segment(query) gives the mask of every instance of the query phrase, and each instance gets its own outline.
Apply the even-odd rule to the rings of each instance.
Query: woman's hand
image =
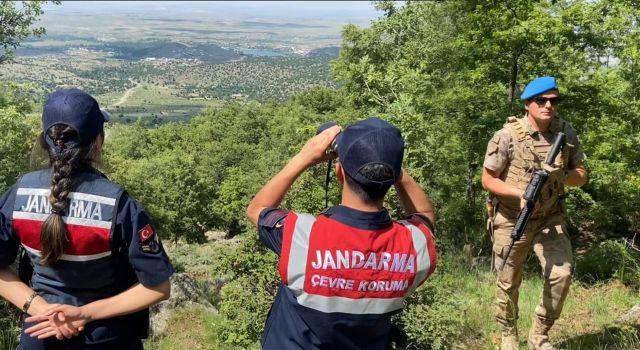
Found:
[[[90,322],[90,318],[83,312],[82,308],[70,305],[52,304],[44,313],[26,318],[25,322],[36,322],[37,324],[26,329],[25,332],[31,336],[40,339],[48,338],[54,336],[58,339],[69,338],[76,336],[83,330],[85,325]]]

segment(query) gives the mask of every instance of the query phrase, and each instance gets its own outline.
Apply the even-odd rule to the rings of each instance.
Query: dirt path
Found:
[[[131,81],[136,84],[135,86],[125,91],[125,93],[121,96],[119,100],[109,106],[111,108],[122,105],[122,104],[126,102],[128,98],[132,95],[135,90],[136,89],[140,87],[142,85],[138,82]]]

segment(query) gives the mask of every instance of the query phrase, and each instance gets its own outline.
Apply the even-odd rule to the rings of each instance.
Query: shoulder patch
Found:
[[[138,231],[138,234],[140,242],[145,242],[149,240],[154,234],[155,233],[153,229],[150,224],[148,224]]]
[[[140,240],[139,245],[140,250],[145,253],[151,253],[156,254],[160,252],[160,242],[158,236],[154,231],[150,224],[148,224],[138,231],[138,235]]]
[[[491,156],[499,152],[499,147],[500,146],[496,145],[495,146],[488,148],[487,153],[488,156]]]
[[[272,228],[279,228],[283,226],[284,222],[284,220],[289,213],[288,211],[277,209],[279,210],[274,210],[268,213],[264,218],[262,224],[262,226],[264,226]]]
[[[513,116],[509,116],[508,118],[507,116],[507,121],[508,123],[512,123],[517,122],[517,117]]]

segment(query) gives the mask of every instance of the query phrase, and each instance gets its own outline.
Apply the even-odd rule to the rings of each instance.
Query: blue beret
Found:
[[[559,90],[554,77],[548,76],[542,76],[544,77],[539,77],[531,81],[525,88],[523,92],[520,97],[521,100],[524,101],[541,94],[551,90]]]

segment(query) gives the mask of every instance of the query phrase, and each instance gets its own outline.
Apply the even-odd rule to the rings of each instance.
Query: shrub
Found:
[[[401,322],[409,340],[408,349],[449,349],[461,339],[465,321],[465,315],[459,302],[450,297],[450,288],[433,284],[425,287],[419,291],[408,301],[408,305],[401,315]]]
[[[225,321],[216,325],[216,332],[221,341],[237,348],[259,348],[258,341],[260,337],[268,311],[275,297],[278,284],[277,267],[277,256],[265,248],[258,240],[254,234],[243,236],[239,247],[221,252],[221,256],[213,267],[216,272],[232,282],[223,287],[216,306]]]
[[[4,300],[0,300],[0,349],[13,349],[17,348],[19,338],[21,331],[20,312],[14,307]]]
[[[222,288],[218,309],[220,314],[226,320],[216,325],[216,333],[221,341],[236,348],[248,349],[259,348],[258,340],[262,332],[268,311],[273,301],[274,296],[261,286],[257,285],[251,276],[243,276],[233,281]]]
[[[624,284],[629,286],[640,287],[640,253],[631,248],[625,241],[608,240],[601,243],[588,253],[577,259],[576,265],[575,276],[580,280],[587,282],[592,282],[606,280],[614,278],[618,279]]]
[[[451,276],[459,274],[459,262],[455,255],[446,255],[440,257],[438,264],[438,273],[430,279],[407,300],[407,305],[401,314],[398,321],[405,331],[409,339],[408,349],[434,349],[434,350],[455,348],[461,340],[466,323],[465,306],[461,299],[453,297],[450,292],[458,288],[455,281]]]

